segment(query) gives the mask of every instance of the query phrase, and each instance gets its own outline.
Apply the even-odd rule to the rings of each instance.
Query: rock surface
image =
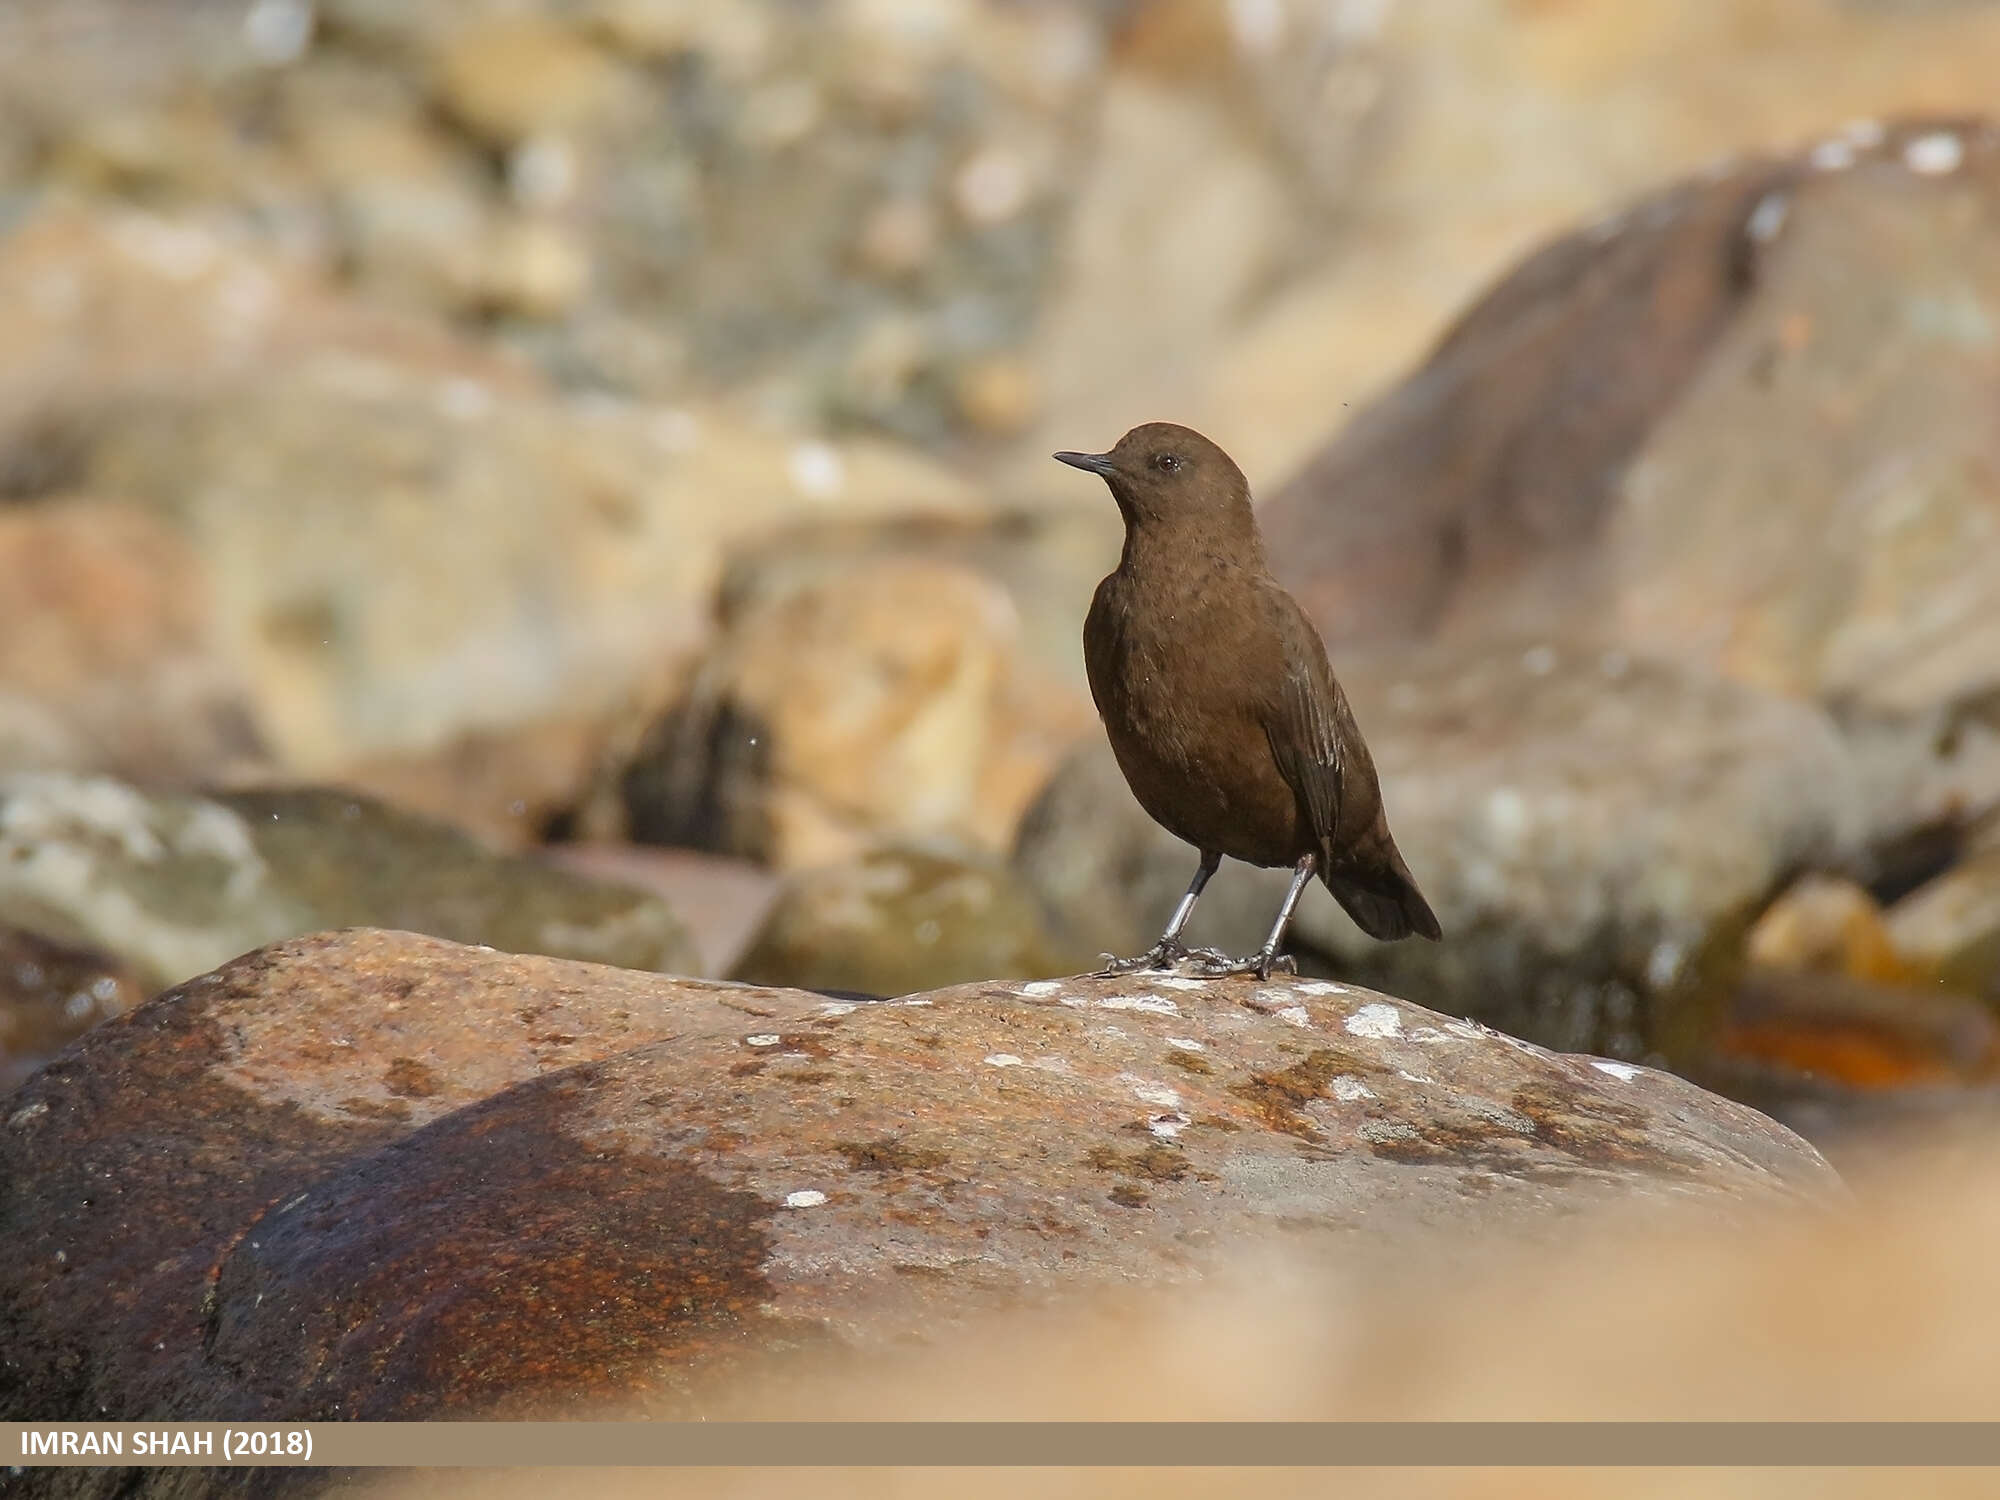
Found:
[[[495,854],[448,827],[336,789],[264,789],[202,796],[145,793],[108,778],[24,774],[0,779],[0,918],[60,940],[100,946],[130,966],[150,990],[173,984],[282,937],[335,927],[369,925],[403,928],[514,951],[547,952],[644,969],[692,972],[700,961],[670,908],[641,889],[583,878],[524,857]]]
[[[1125,1279],[1188,1280],[1259,1229],[1353,1258],[1476,1255],[1493,1235],[1554,1237],[1591,1202],[1706,1201],[1724,1216],[1752,1200],[1814,1200],[1836,1182],[1812,1149],[1762,1117],[1648,1070],[1555,1055],[1385,997],[1326,983],[1070,981],[975,986],[872,1005],[495,954],[410,935],[360,931],[305,938],[250,955],[97,1030],[7,1102],[0,1152],[0,1406],[22,1414],[376,1419],[556,1411],[587,1401],[698,1413],[700,1378],[782,1351],[869,1353],[943,1335],[957,1315]]]

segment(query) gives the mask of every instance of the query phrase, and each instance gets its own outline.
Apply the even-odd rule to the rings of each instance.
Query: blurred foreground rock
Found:
[[[973,986],[871,1005],[502,955],[404,934],[359,931],[301,939],[248,956],[99,1029],[7,1102],[0,1149],[0,1405],[20,1414],[374,1419],[560,1411],[586,1402],[699,1414],[700,1380],[780,1354],[878,1354],[946,1338],[962,1317],[1101,1285],[1198,1280],[1254,1231],[1285,1228],[1294,1247],[1356,1268],[1427,1264],[1444,1276],[1503,1242],[1556,1243],[1591,1203],[1700,1205],[1725,1218],[1761,1203],[1820,1199],[1836,1181],[1810,1148],[1769,1121],[1666,1075],[1547,1052],[1391,999],[1326,983],[1072,981]]]
[[[369,925],[409,929],[513,951],[547,952],[643,969],[693,972],[700,962],[673,912],[658,898],[632,887],[587,879],[523,857],[495,854],[449,827],[335,789],[271,789],[212,794],[148,794],[108,778],[24,774],[0,779],[0,920],[56,939],[99,947],[130,967],[149,990],[173,984],[265,943],[324,928]]]
[[[1352,421],[1261,513],[1275,570],[1318,618],[1376,756],[1393,825],[1449,936],[1441,947],[1363,945],[1328,904],[1308,901],[1297,931],[1339,970],[1435,1003],[1446,994],[1499,1024],[1559,1045],[1682,1058],[1712,1021],[1748,921],[1799,866],[1847,869],[1866,881],[1910,835],[2000,802],[2000,590],[2000,338],[2000,129],[1975,121],[1856,128],[1789,159],[1755,162],[1678,186],[1538,251],[1463,316],[1422,367]],[[1068,769],[1025,823],[1019,858],[1061,912],[1129,946],[1163,919],[1189,872],[1186,850],[1143,829],[1129,795],[1092,752]],[[1239,950],[1253,945],[1283,880],[1253,890],[1240,878],[1201,931]]]

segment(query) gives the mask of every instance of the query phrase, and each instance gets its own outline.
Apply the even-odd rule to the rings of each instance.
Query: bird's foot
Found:
[[[1266,981],[1275,973],[1295,975],[1297,971],[1296,962],[1290,955],[1265,952],[1240,960],[1233,960],[1207,949],[1215,961],[1204,964],[1199,971],[1205,977],[1226,977],[1253,976]]]
[[[1212,948],[1189,949],[1176,940],[1164,939],[1145,954],[1130,958],[1118,958],[1110,954],[1101,955],[1107,964],[1092,977],[1111,977],[1140,972],[1174,972],[1191,965],[1199,972],[1205,972],[1216,964],[1229,964],[1227,956]]]

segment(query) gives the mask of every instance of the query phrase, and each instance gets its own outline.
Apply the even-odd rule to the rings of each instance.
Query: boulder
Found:
[[[952,838],[996,852],[1009,846],[1020,814],[1091,718],[1081,696],[1021,659],[1019,617],[1006,591],[966,568],[914,558],[887,557],[823,576],[743,609],[697,673],[685,700],[655,726],[622,779],[631,833],[640,841],[682,844],[763,859],[788,870],[850,859],[878,839]]]
[[[496,854],[452,828],[334,788],[265,788],[214,795],[149,794],[112,779],[22,773],[0,779],[0,920],[58,939],[102,948],[130,967],[150,990],[175,983],[280,937],[353,924],[405,928],[513,951],[542,951],[640,968],[692,972],[700,962],[673,912],[658,898],[630,886],[588,879],[521,856]]]
[[[0,1406],[35,1418],[367,1419],[560,1413],[580,1405],[699,1416],[705,1379],[786,1353],[859,1357],[944,1339],[963,1317],[1113,1283],[1196,1281],[1258,1231],[1361,1265],[1398,1263],[1420,1249],[1461,1265],[1503,1241],[1558,1244],[1588,1204],[1700,1204],[1724,1218],[1761,1204],[1820,1201],[1837,1183],[1814,1151],[1770,1121],[1664,1074],[1545,1051],[1383,996],[1324,982],[1077,980],[975,985],[874,1004],[497,954],[407,934],[360,931],[301,938],[242,958],[94,1031],[7,1102],[0,1139]]]
[[[726,549],[837,503],[859,516],[901,512],[965,513],[977,505],[966,484],[925,461],[867,441],[796,444],[725,413],[516,391],[466,374],[439,376],[393,364],[324,357],[214,397],[146,404],[102,423],[86,453],[93,488],[156,507],[188,531],[215,584],[219,630],[256,683],[259,708],[284,765],[298,774],[322,776],[353,761],[434,751],[465,734],[605,712],[635,686],[701,647]]]
[[[264,754],[246,684],[219,650],[205,571],[184,538],[156,517],[135,508],[76,497],[0,509],[0,770],[67,769],[185,783],[256,763]]]

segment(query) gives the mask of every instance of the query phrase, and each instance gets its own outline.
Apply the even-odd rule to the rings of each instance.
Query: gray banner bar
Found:
[[[107,1465],[522,1467],[677,1466],[1510,1466],[2000,1466],[2000,1423],[1898,1422],[1289,1423],[803,1422],[685,1423],[500,1422],[247,1424],[202,1423],[0,1424],[0,1466]]]

